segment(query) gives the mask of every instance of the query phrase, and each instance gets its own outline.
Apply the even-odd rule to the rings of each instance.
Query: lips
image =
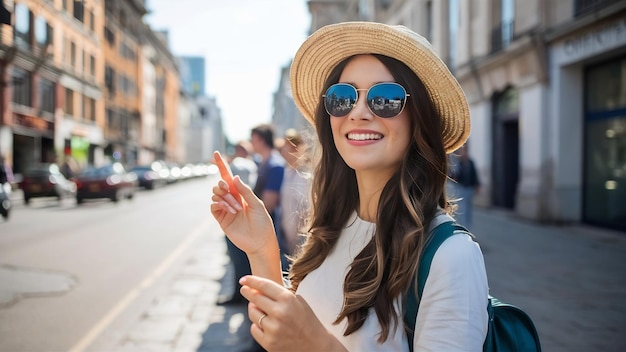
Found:
[[[383,135],[376,133],[350,133],[346,136],[349,140],[362,141],[375,140],[379,140],[383,138]]]

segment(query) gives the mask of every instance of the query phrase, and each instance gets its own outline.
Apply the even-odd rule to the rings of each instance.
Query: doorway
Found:
[[[495,94],[493,98],[492,144],[492,181],[491,202],[493,206],[509,209],[515,209],[515,202],[520,170],[519,161],[519,95],[516,89],[512,88],[508,88],[500,93]]]

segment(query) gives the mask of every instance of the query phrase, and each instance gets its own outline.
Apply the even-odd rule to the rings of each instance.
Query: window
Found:
[[[34,33],[35,31],[35,39],[38,47],[43,48],[52,41],[52,27],[47,23],[45,18],[38,16],[35,20]]]
[[[501,6],[502,28],[502,42],[504,47],[509,45],[513,36],[514,9],[514,0],[501,0]]]
[[[70,89],[69,88],[65,88],[65,111],[66,115],[74,115],[74,92]]]
[[[448,65],[452,72],[456,66],[457,62],[457,38],[458,34],[460,17],[460,13],[459,0],[449,0],[449,33],[448,42],[449,46]]]
[[[114,33],[109,27],[105,26],[104,34],[105,38],[105,39],[110,46],[114,46],[115,44],[115,35]]]
[[[130,60],[136,60],[137,56],[136,52],[125,42],[121,41],[120,45],[119,54],[123,57]]]
[[[84,120],[89,121],[95,121],[95,100],[92,98],[85,96],[83,96],[83,114]]]
[[[55,109],[55,96],[56,98],[55,89],[55,84],[51,81],[44,78],[41,78],[39,82],[39,88],[38,90],[39,94],[39,98],[40,110],[45,112],[54,113]]]
[[[110,97],[113,97],[115,94],[115,72],[113,68],[107,65],[105,68],[105,84]]]
[[[91,31],[95,31],[95,16],[93,11],[92,10],[88,10],[89,23],[89,27]]]
[[[433,14],[432,1],[427,1],[425,7],[426,5],[426,38],[428,41],[432,41],[433,23]]]
[[[83,1],[81,0],[75,0],[73,3],[73,12],[74,18],[75,18],[81,22],[85,21],[84,20],[84,8]]]
[[[31,14],[29,8],[25,4],[21,3],[16,3],[14,11],[15,20],[14,35],[15,45],[23,49],[30,49],[30,22]]]
[[[72,67],[75,67],[76,65],[76,44],[73,42],[71,42],[70,45],[70,62]]]
[[[596,12],[603,8],[618,2],[621,0],[574,0],[574,14],[576,17],[588,14],[592,12]]]
[[[95,57],[92,55],[90,55],[90,73],[92,77],[95,77],[95,72],[96,66]]]
[[[12,73],[12,81],[11,83],[13,87],[13,97],[12,101],[17,104],[25,106],[32,107],[32,74],[28,71],[20,68],[14,67]]]
[[[500,16],[492,30],[491,36],[492,46],[492,52],[497,52],[509,46],[513,38],[514,24],[514,0],[500,0],[499,16]]]

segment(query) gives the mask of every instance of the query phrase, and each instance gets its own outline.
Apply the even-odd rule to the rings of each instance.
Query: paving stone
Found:
[[[169,295],[164,297],[159,297],[147,311],[145,315],[152,318],[161,317],[184,317],[188,315],[192,308],[192,301],[188,297],[177,295],[173,295]]]
[[[145,319],[140,321],[127,335],[124,340],[134,343],[142,344],[150,347],[152,343],[162,344],[166,343],[172,345],[181,332],[186,321],[181,318],[162,318],[158,319]]]

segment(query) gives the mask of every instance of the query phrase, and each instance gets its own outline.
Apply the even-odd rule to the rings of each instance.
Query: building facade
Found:
[[[33,163],[55,162],[70,154],[80,163],[85,164],[98,157],[98,146],[103,143],[103,105],[101,101],[103,76],[99,32],[102,25],[102,2],[98,0],[86,0],[81,2],[21,0],[13,2],[6,1],[2,4],[10,14],[12,23],[0,25],[0,76],[3,83],[0,87],[0,153],[4,155],[17,175]]]
[[[188,137],[179,131],[179,100],[181,85],[176,58],[169,51],[166,35],[154,31],[142,21],[147,11],[144,0],[5,0],[1,3],[0,47],[0,153],[18,176],[31,166],[38,163],[59,163],[71,156],[81,168],[90,165],[99,165],[115,160],[131,166],[135,164],[148,164],[155,160],[181,163],[185,162]]]
[[[289,78],[289,74],[290,64],[281,69],[280,79],[277,91],[274,94],[273,109],[272,124],[274,124],[276,136],[280,137],[284,136],[286,129],[293,128],[308,136],[313,136],[313,130],[311,125],[298,110],[293,99]]]
[[[468,142],[470,154],[478,167],[482,185],[476,201],[479,205],[510,210],[525,218],[543,222],[562,223],[581,222],[622,231],[626,230],[626,183],[626,2],[614,0],[348,0],[342,1],[308,1],[312,16],[312,31],[325,24],[348,20],[370,19],[391,24],[403,24],[427,37],[455,75],[463,88],[470,104],[472,131]],[[350,12],[340,16],[335,12],[340,7]]]

